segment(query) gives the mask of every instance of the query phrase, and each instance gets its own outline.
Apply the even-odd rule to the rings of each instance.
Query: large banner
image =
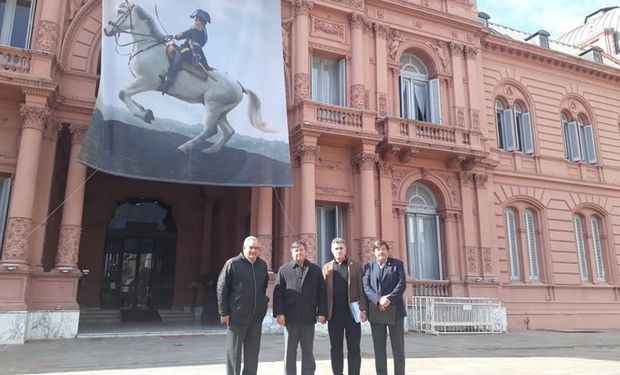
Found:
[[[150,180],[230,186],[292,186],[285,99],[281,31],[280,0],[186,1],[164,0],[104,0],[103,5],[103,22],[101,76],[96,108],[79,160],[86,165],[116,175]]]

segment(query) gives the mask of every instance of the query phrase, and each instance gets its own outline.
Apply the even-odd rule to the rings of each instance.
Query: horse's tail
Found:
[[[248,116],[252,125],[256,128],[266,133],[276,133],[280,131],[276,129],[269,128],[267,123],[263,121],[261,114],[261,104],[260,100],[256,94],[239,83],[242,89],[242,92],[248,95],[250,100],[250,103],[248,107]]]

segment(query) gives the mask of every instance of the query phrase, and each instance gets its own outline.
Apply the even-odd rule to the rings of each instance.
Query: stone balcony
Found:
[[[13,86],[20,87],[26,86],[33,87],[44,87],[51,86],[51,81],[57,66],[56,60],[54,55],[43,51],[20,49],[7,46],[0,46],[0,83]]]

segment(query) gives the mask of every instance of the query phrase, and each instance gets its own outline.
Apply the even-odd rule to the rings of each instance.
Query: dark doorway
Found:
[[[119,204],[107,228],[103,265],[100,302],[101,309],[117,309],[121,308],[144,309],[170,308],[172,303],[174,282],[177,231],[168,206],[155,199],[140,199],[129,200]]]

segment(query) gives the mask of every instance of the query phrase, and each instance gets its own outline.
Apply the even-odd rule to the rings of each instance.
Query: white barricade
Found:
[[[413,331],[434,334],[500,333],[506,332],[507,325],[506,320],[506,311],[499,300],[494,298],[434,297],[410,297],[408,301],[408,315],[409,329]]]

